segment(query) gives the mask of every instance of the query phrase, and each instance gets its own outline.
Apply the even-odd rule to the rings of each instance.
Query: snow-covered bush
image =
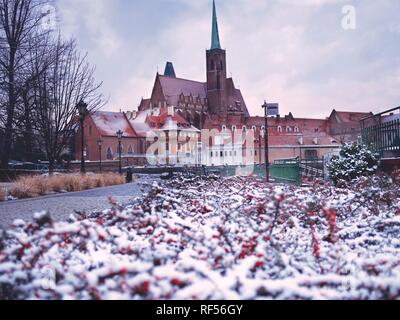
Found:
[[[379,155],[372,152],[364,145],[356,143],[344,144],[340,152],[340,156],[333,156],[328,165],[328,168],[331,179],[337,184],[340,180],[347,181],[352,181],[360,177],[373,175],[377,171],[379,163]]]
[[[137,199],[129,207],[120,207],[114,204],[112,208],[101,213],[77,214],[67,222],[54,223],[48,214],[36,214],[34,222],[15,221],[14,227],[0,236],[0,299],[265,299],[400,299],[400,207],[399,186],[392,179],[375,177],[358,181],[358,185],[351,189],[338,189],[317,184],[310,188],[268,184],[255,178],[187,178],[179,177],[160,185],[155,185],[149,193]]]

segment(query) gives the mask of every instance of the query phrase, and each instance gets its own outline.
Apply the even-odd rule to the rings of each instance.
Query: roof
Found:
[[[159,75],[159,78],[163,93],[166,99],[168,104],[172,106],[177,106],[179,100],[179,96],[183,93],[185,97],[186,96],[201,97],[199,98],[205,99],[207,96],[206,88],[206,84],[202,82],[199,82],[185,79],[168,77],[167,76]]]
[[[101,136],[116,136],[116,132],[119,130],[123,131],[125,137],[135,137],[137,136],[126,117],[125,114],[116,112],[104,112],[98,111],[91,114],[92,119],[99,131]]]
[[[167,62],[164,73],[164,76],[173,77],[171,78],[176,78],[176,74],[172,62]]]
[[[140,105],[138,109],[141,110],[146,110],[150,108],[150,99],[144,99],[142,98]]]
[[[215,0],[213,2],[213,6],[212,25],[212,35],[211,46],[211,50],[216,49],[221,49],[219,34],[217,16],[215,2]]]
[[[228,105],[235,106],[237,102],[239,102],[241,106],[241,110],[245,115],[247,117],[251,116],[250,115],[243,97],[241,91],[238,89],[236,89],[232,78],[228,78],[226,81],[227,90],[228,104]]]
[[[151,129],[148,123],[146,122],[149,111],[150,110],[143,110],[145,111],[141,111],[137,112],[136,116],[134,119],[130,119],[129,121],[131,125],[137,134],[138,135],[142,137],[146,137],[147,133],[151,131]]]
[[[364,112],[357,112],[339,111],[333,110],[331,117],[336,114],[337,118],[338,121],[343,122],[349,123],[352,122],[360,122],[361,120],[362,119],[370,115],[370,113]]]
[[[182,116],[175,112],[172,116],[168,114],[168,108],[161,108],[158,115],[154,115],[151,110],[139,111],[134,119],[129,120],[136,133],[140,136],[144,137],[150,132],[155,129],[168,130],[195,131],[199,130],[193,126],[186,120]]]

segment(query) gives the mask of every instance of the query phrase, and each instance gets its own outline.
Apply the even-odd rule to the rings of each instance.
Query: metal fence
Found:
[[[400,156],[400,119],[395,120],[373,126],[362,130],[362,135],[363,143],[367,145],[373,152],[379,153],[382,158],[389,157]]]
[[[271,179],[277,182],[281,182],[299,184],[301,183],[301,166],[300,162],[298,158],[292,159],[284,159],[275,161],[270,167],[270,175]]]

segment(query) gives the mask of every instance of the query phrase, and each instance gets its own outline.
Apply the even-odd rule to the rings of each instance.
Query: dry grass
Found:
[[[61,191],[73,192],[108,186],[119,185],[125,183],[124,177],[114,173],[104,173],[106,174],[83,175],[57,175],[48,177],[46,176],[36,176],[22,177],[18,179],[10,190],[10,194],[14,197],[19,199],[30,198],[49,194],[63,192]],[[0,202],[1,200],[1,192],[0,194]]]
[[[6,190],[5,189],[0,187],[0,202],[5,201],[7,196]]]

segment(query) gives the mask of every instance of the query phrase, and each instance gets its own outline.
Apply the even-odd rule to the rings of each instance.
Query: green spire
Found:
[[[218,26],[217,15],[216,11],[215,0],[213,0],[213,9],[212,28],[212,35],[211,50],[216,49],[221,49]]]

